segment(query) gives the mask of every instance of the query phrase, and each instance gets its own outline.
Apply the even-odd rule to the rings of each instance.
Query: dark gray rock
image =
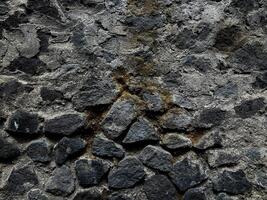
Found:
[[[19,136],[22,135],[30,135],[37,134],[38,132],[39,122],[37,114],[33,114],[25,111],[20,110],[16,110],[9,118],[7,124],[6,131],[11,132]]]
[[[215,191],[220,192],[224,192],[232,194],[242,194],[251,190],[252,186],[250,182],[248,180],[245,173],[241,170],[235,171],[229,171],[225,170],[221,173],[217,175],[219,176],[217,178],[213,180],[213,187]]]
[[[125,152],[122,147],[121,145],[115,143],[114,141],[110,140],[107,138],[102,134],[96,136],[93,142],[92,149],[92,153],[97,156],[104,157],[108,157],[112,158],[113,157],[117,158],[121,158],[124,156]]]
[[[242,118],[247,118],[251,117],[257,113],[262,109],[264,109],[265,105],[265,101],[264,98],[255,98],[257,99],[248,100],[241,102],[241,104],[233,108],[238,116]]]
[[[36,140],[38,141],[34,141],[29,144],[26,150],[27,155],[34,161],[39,162],[46,163],[44,162],[49,162],[51,159],[50,155],[51,151],[51,147],[50,149],[48,142],[44,140]]]
[[[234,200],[234,199],[225,193],[221,193],[217,195],[219,196],[216,197],[216,200]]]
[[[44,123],[44,131],[47,135],[52,136],[68,136],[78,132],[79,131],[83,129],[86,125],[86,118],[78,114],[64,114],[48,120],[47,119]]]
[[[208,151],[208,162],[211,167],[218,167],[226,165],[231,165],[238,164],[238,163],[241,158],[240,152],[238,152],[238,150],[229,149],[225,149],[223,150],[212,150]]]
[[[222,137],[219,132],[215,131],[210,131],[206,133],[205,134],[205,135],[200,138],[200,139],[193,143],[193,146],[198,149],[203,150],[207,149],[211,147],[215,147],[222,146]]]
[[[163,136],[161,144],[165,147],[171,150],[175,150],[179,149],[190,148],[192,147],[192,141],[187,137],[183,135],[176,133],[168,133]]]
[[[192,110],[196,108],[196,105],[188,98],[178,94],[174,94],[176,95],[172,95],[172,103],[175,105],[179,106],[179,107]]]
[[[205,191],[201,190],[203,189],[197,188],[192,188],[194,189],[190,189],[186,191],[184,195],[183,200],[207,200],[207,195],[206,197]]]
[[[144,164],[154,169],[166,172],[170,171],[172,168],[172,159],[173,159],[172,155],[168,152],[164,150],[160,147],[153,146],[151,145],[146,146],[141,152],[138,157],[141,161]]]
[[[173,169],[169,174],[173,183],[175,184],[180,191],[184,191],[197,185],[204,181],[208,178],[205,167],[200,161],[195,161],[188,158],[184,158],[182,161],[178,161],[174,164]]]
[[[91,160],[81,159],[77,161],[76,162],[75,168],[79,184],[83,187],[88,187],[99,184],[104,175],[106,174],[109,169],[109,167],[107,167],[103,161],[99,160]]]
[[[166,176],[162,175],[155,175],[151,177],[144,183],[143,189],[146,195],[148,200],[161,200],[165,199],[172,200],[177,200],[178,198],[178,196],[176,190],[174,186],[171,182]]]
[[[127,144],[131,144],[141,142],[154,141],[158,141],[159,139],[159,137],[155,128],[151,122],[150,122],[146,119],[142,117],[138,119],[138,121],[132,124],[126,136],[123,141],[123,143]]]
[[[83,150],[86,146],[86,142],[80,138],[70,138],[64,137],[57,143],[54,149],[55,155],[55,162],[59,165],[61,165],[66,162],[67,159],[75,155]]]
[[[221,97],[228,98],[232,96],[236,96],[238,92],[238,88],[237,84],[230,82],[222,86],[218,86],[215,90],[214,95]]]
[[[0,162],[4,162],[11,161],[17,158],[20,154],[21,153],[19,147],[14,143],[12,143],[3,138],[0,138]]]
[[[111,78],[101,79],[95,77],[91,77],[85,81],[84,85],[80,90],[80,91],[76,93],[72,99],[73,103],[77,110],[82,111],[89,107],[110,104],[114,101],[117,96],[119,92],[119,90],[114,82]]]
[[[252,84],[253,88],[260,89],[266,89],[267,87],[267,72],[266,72],[262,74],[261,74],[256,77],[256,79]]]
[[[156,92],[144,92],[143,95],[143,100],[145,101],[147,108],[148,111],[157,112],[161,111],[164,107],[164,104],[163,99],[162,99],[160,94]]]
[[[39,189],[32,189],[32,190],[28,192],[27,197],[28,195],[28,200],[48,200],[48,197]]]
[[[28,165],[24,165],[26,166],[18,167],[14,167],[11,172],[8,178],[4,187],[4,190],[10,194],[16,195],[20,195],[24,194],[32,188],[39,184],[38,178],[32,166]]]
[[[197,121],[196,126],[202,128],[209,128],[220,125],[225,119],[227,114],[226,111],[224,111],[218,108],[210,108],[205,110],[200,113],[199,118]]]
[[[189,112],[179,109],[172,109],[174,110],[169,110],[166,114],[161,117],[160,122],[162,127],[166,129],[177,130],[181,131],[186,130],[190,126],[192,121],[192,117]]]
[[[113,168],[110,172],[108,176],[108,186],[111,188],[117,189],[128,188],[132,187],[142,180],[144,178],[145,174],[144,168],[141,162],[135,157],[130,156],[123,159],[123,160],[119,162],[117,167]]]
[[[62,167],[55,169],[52,175],[49,179],[46,184],[46,192],[50,193],[56,196],[68,196],[73,192],[75,188],[74,177],[69,167],[65,166],[62,166]]]
[[[101,126],[106,136],[113,139],[118,137],[123,133],[121,132],[125,131],[132,121],[133,121],[137,114],[136,106],[132,100],[117,100],[112,106],[111,108],[101,123]]]
[[[77,192],[78,193],[74,196],[73,200],[102,200],[102,193],[98,190],[95,188],[92,188],[84,190]]]
[[[40,95],[43,100],[46,101],[53,101],[61,99],[63,99],[64,96],[63,95],[60,91],[46,87],[42,87],[40,91]]]

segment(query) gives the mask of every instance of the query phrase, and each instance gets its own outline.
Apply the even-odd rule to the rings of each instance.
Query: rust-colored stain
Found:
[[[159,7],[157,0],[129,0],[128,3],[128,10],[133,14],[138,15],[136,16],[143,15],[151,15],[157,12],[158,10],[158,5]]]
[[[187,136],[192,142],[194,144],[198,143],[199,140],[204,136],[205,132],[204,130],[200,129],[201,130],[196,130],[188,133]]]

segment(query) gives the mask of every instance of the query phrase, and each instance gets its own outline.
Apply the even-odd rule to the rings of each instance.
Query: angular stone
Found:
[[[50,155],[51,151],[51,148],[49,146],[47,141],[43,140],[38,140],[30,143],[26,150],[27,155],[34,161],[39,162],[44,162],[42,163],[49,162],[51,159]]]
[[[178,198],[178,196],[176,190],[174,186],[171,182],[166,176],[162,175],[155,175],[146,180],[143,189],[146,194],[148,200],[161,200],[165,199],[172,200],[177,200]]]
[[[136,111],[136,107],[133,101],[131,100],[119,100],[114,103],[109,111],[101,123],[101,126],[106,136],[113,139],[119,137],[127,128],[137,115]]]
[[[62,93],[61,92],[54,89],[53,89],[46,87],[42,87],[40,91],[40,95],[44,101],[53,101],[58,99],[62,99],[64,97]]]
[[[192,141],[187,137],[183,135],[175,133],[168,133],[163,136],[161,144],[165,147],[171,150],[183,149],[187,148],[191,148],[192,146]]]
[[[252,83],[253,88],[262,89],[263,89],[267,88],[267,72],[266,72],[262,74],[258,76],[257,75],[255,82]]]
[[[25,111],[20,110],[16,110],[9,118],[7,124],[6,131],[8,131],[18,135],[18,136],[23,134],[24,135],[32,135],[38,133],[39,122],[37,114],[33,114]]]
[[[143,95],[143,99],[147,105],[147,108],[149,111],[158,112],[162,110],[164,106],[163,103],[163,101],[159,93],[155,92],[144,92]]]
[[[99,184],[104,175],[106,174],[109,169],[109,167],[107,167],[103,161],[99,160],[91,160],[81,159],[77,161],[76,162],[75,169],[79,184],[83,187],[88,187]]]
[[[78,114],[64,114],[48,120],[47,119],[44,123],[44,132],[49,135],[52,136],[68,136],[78,132],[79,131],[83,129],[86,125],[86,118]]]
[[[132,187],[142,180],[144,178],[145,174],[144,168],[142,164],[136,157],[130,156],[123,159],[123,160],[119,162],[117,167],[113,168],[110,172],[108,176],[108,184],[110,188],[119,189]]]
[[[74,177],[69,167],[65,166],[63,166],[59,168],[56,168],[49,179],[46,184],[46,192],[50,193],[56,196],[68,196],[73,192],[75,188]]]
[[[233,165],[238,163],[241,158],[241,157],[240,153],[236,150],[230,149],[225,149],[223,150],[211,150],[207,152],[208,156],[208,162],[211,167],[219,167],[225,165]]]
[[[123,141],[123,143],[127,144],[131,144],[140,142],[153,141],[158,141],[159,139],[159,137],[155,128],[151,122],[150,122],[146,119],[142,117],[138,119],[138,121],[132,124],[126,136]]]
[[[115,100],[119,92],[119,89],[111,78],[99,79],[95,77],[91,77],[85,81],[84,86],[80,90],[80,91],[75,94],[72,100],[76,109],[80,111],[82,111],[86,109],[87,108],[94,106],[98,106],[110,104]]]
[[[11,172],[8,178],[4,187],[4,188],[9,194],[20,195],[24,194],[32,188],[36,186],[39,182],[36,174],[32,166],[28,165],[24,165],[26,166],[18,167],[14,167]]]
[[[196,126],[200,128],[209,128],[220,125],[224,120],[226,117],[226,111],[224,111],[218,108],[210,108],[205,110],[200,113],[198,121]]]
[[[177,130],[181,131],[186,130],[190,126],[192,121],[192,117],[187,111],[183,110],[174,109],[169,111],[166,114],[161,117],[160,122],[162,127],[166,129]]]
[[[52,2],[54,1],[46,0],[41,0],[37,2],[36,2],[33,0],[28,0],[27,7],[29,9],[33,11],[42,13],[43,14],[54,18],[57,19],[60,17],[60,13],[57,6]]]
[[[0,162],[12,161],[13,160],[17,158],[20,154],[20,150],[18,146],[14,143],[12,143],[3,138],[0,138]]]
[[[84,190],[77,192],[78,193],[74,196],[73,200],[102,200],[102,193],[98,190],[95,188],[92,188]]]
[[[169,174],[170,178],[171,176],[172,181],[177,187],[180,191],[184,191],[195,186],[204,181],[208,178],[207,176],[205,167],[203,166],[201,162],[189,159],[190,158],[185,158],[181,161],[178,161],[174,164],[173,169]]]
[[[224,170],[223,172],[219,174],[217,178],[213,180],[213,187],[215,191],[220,192],[224,192],[232,194],[242,194],[251,190],[252,186],[250,182],[248,180],[245,173],[241,170],[235,171],[230,171]]]
[[[247,118],[251,117],[257,113],[262,109],[264,109],[265,105],[264,98],[260,97],[261,98],[258,98],[241,102],[241,104],[233,108],[238,116],[242,118]]]
[[[203,150],[207,149],[211,147],[215,147],[215,146],[217,147],[222,145],[222,138],[220,134],[218,133],[220,132],[214,131],[210,131],[206,133],[204,133],[206,134],[197,141],[193,143],[193,146],[198,149]]]
[[[55,161],[58,165],[62,165],[67,159],[82,151],[86,146],[86,142],[80,138],[70,138],[64,137],[57,143],[54,149],[55,155]]]
[[[41,190],[37,189],[31,189],[33,190],[29,191],[27,195],[28,195],[28,200],[48,200],[48,198]]]
[[[165,172],[167,172],[171,170],[172,168],[172,159],[173,159],[172,155],[168,152],[164,150],[160,147],[153,146],[151,145],[146,146],[141,152],[138,157],[144,165],[146,165],[151,168]]]
[[[112,158],[113,157],[117,158],[121,158],[124,156],[125,152],[122,146],[107,138],[102,134],[96,136],[93,142],[92,149],[92,153],[97,156],[104,157],[108,157]]]
[[[207,200],[207,195],[206,197],[205,191],[201,190],[203,189],[197,188],[192,188],[194,189],[190,189],[185,192],[183,200]]]
[[[189,109],[195,109],[196,107],[196,105],[189,99],[180,95],[176,94],[172,96],[172,102],[173,104],[178,106],[182,108]]]

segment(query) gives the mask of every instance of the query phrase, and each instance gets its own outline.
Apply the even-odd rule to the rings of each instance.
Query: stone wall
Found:
[[[267,0],[1,0],[0,7],[0,200],[199,200],[267,200],[267,122],[266,118],[267,58]]]

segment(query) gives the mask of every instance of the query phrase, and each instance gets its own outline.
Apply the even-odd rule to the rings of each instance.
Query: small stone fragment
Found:
[[[102,195],[100,191],[95,188],[92,188],[84,190],[77,192],[78,193],[74,196],[73,200],[102,200]]]
[[[139,118],[138,121],[132,124],[126,136],[123,141],[123,143],[127,144],[131,144],[140,142],[153,141],[158,141],[159,139],[159,137],[154,127],[147,119],[143,118]]]
[[[207,198],[205,193],[206,192],[199,188],[192,188],[194,189],[190,189],[185,192],[183,200],[207,200]]]
[[[78,153],[82,151],[86,146],[86,142],[83,140],[79,138],[70,138],[64,137],[58,142],[54,149],[55,153],[55,161],[58,165],[62,165],[69,157],[73,156]]]
[[[20,155],[20,151],[19,147],[15,144],[14,143],[10,143],[10,142],[3,138],[0,138],[0,162],[2,162],[11,161],[15,159]]]
[[[189,109],[194,109],[196,106],[191,100],[187,98],[177,94],[175,95],[173,95],[172,98],[172,102],[173,104],[178,106],[182,108]]]
[[[171,182],[166,176],[162,175],[154,175],[146,181],[143,188],[148,200],[161,200],[165,199],[172,200],[177,200],[178,198],[176,190],[174,186]]]
[[[30,143],[26,150],[27,155],[34,161],[39,162],[46,163],[44,162],[49,162],[51,160],[50,156],[51,150],[47,142],[48,141],[42,140],[38,140]]]
[[[43,100],[46,101],[51,101],[51,102],[58,99],[62,99],[64,97],[62,93],[61,92],[54,89],[51,89],[46,87],[42,87],[40,91],[40,94]]]
[[[138,157],[144,165],[146,165],[154,169],[166,172],[170,171],[172,168],[172,159],[173,159],[172,155],[168,152],[164,150],[160,147],[152,146],[153,145],[149,145],[143,149]]]
[[[213,183],[213,187],[215,191],[220,192],[224,192],[232,194],[242,194],[250,191],[252,186],[250,182],[248,180],[245,173],[241,170],[235,171],[229,171],[225,170],[221,173],[220,173],[216,179],[214,179]]]
[[[101,126],[106,136],[113,139],[119,137],[126,129],[134,119],[137,115],[136,111],[136,107],[133,101],[131,100],[119,100],[114,103],[102,122],[101,121]]]
[[[25,193],[35,186],[39,183],[37,176],[32,166],[28,165],[24,165],[26,166],[18,167],[14,167],[11,172],[11,173],[8,178],[5,186],[4,187],[4,188],[8,193],[16,195],[21,195]]]
[[[104,157],[110,157],[121,158],[124,156],[125,152],[122,146],[107,138],[102,134],[96,136],[93,142],[92,149],[92,153],[97,156]]]
[[[82,116],[78,114],[64,114],[48,120],[47,119],[44,123],[44,132],[49,135],[52,136],[68,136],[73,134],[81,130],[86,126],[86,122],[85,117]]]
[[[249,100],[241,102],[241,104],[233,108],[238,116],[242,118],[247,118],[251,117],[257,113],[262,109],[266,106],[265,105],[264,98],[260,97],[260,98]]]
[[[51,176],[46,184],[46,192],[50,193],[56,196],[68,196],[74,191],[75,187],[74,181],[74,177],[69,167],[65,166],[62,166],[62,167],[55,169]]]
[[[222,142],[222,138],[220,134],[218,133],[220,132],[214,131],[210,131],[206,133],[204,133],[206,134],[197,141],[193,143],[193,146],[198,149],[203,150],[204,150],[211,147],[217,146],[221,146]]]
[[[163,101],[159,93],[155,92],[144,92],[143,96],[143,100],[146,102],[147,106],[147,108],[149,111],[158,112],[162,110],[164,106],[163,103]]]
[[[238,152],[231,149],[226,149],[222,150],[212,150],[208,151],[208,162],[211,167],[219,167],[225,165],[233,165],[238,163],[241,157]]]
[[[171,178],[173,183],[177,186],[180,191],[184,191],[195,186],[204,181],[208,178],[207,176],[205,167],[203,166],[201,162],[193,160],[190,160],[189,158],[185,158],[181,161],[178,161],[174,164],[173,169],[169,174]]]
[[[184,110],[170,110],[170,111],[166,113],[166,114],[162,116],[161,121],[161,126],[166,129],[177,130],[181,131],[185,130],[190,126],[192,121],[192,117],[189,112],[188,112]]]
[[[8,131],[18,135],[26,134],[27,135],[32,135],[38,133],[39,122],[37,114],[33,114],[25,111],[20,110],[16,110],[9,118],[7,124],[6,131]]]
[[[123,159],[123,160],[119,162],[117,167],[113,168],[110,172],[108,176],[108,183],[109,187],[116,189],[129,188],[133,186],[139,182],[144,178],[145,174],[144,168],[142,164],[136,157],[130,156]]]
[[[41,190],[37,189],[32,189],[32,190],[28,192],[28,200],[48,200],[48,198]]]
[[[218,108],[209,108],[211,109],[207,109],[201,112],[196,126],[200,127],[201,128],[209,128],[220,125],[224,120],[226,117],[226,111],[224,111]]]
[[[109,169],[101,160],[91,160],[81,159],[77,161],[76,162],[75,168],[79,184],[83,187],[88,187],[99,184],[104,175],[106,174]]]
[[[161,143],[162,145],[171,150],[183,149],[187,148],[191,148],[192,146],[192,141],[187,137],[183,135],[175,133],[169,133],[164,135]]]

